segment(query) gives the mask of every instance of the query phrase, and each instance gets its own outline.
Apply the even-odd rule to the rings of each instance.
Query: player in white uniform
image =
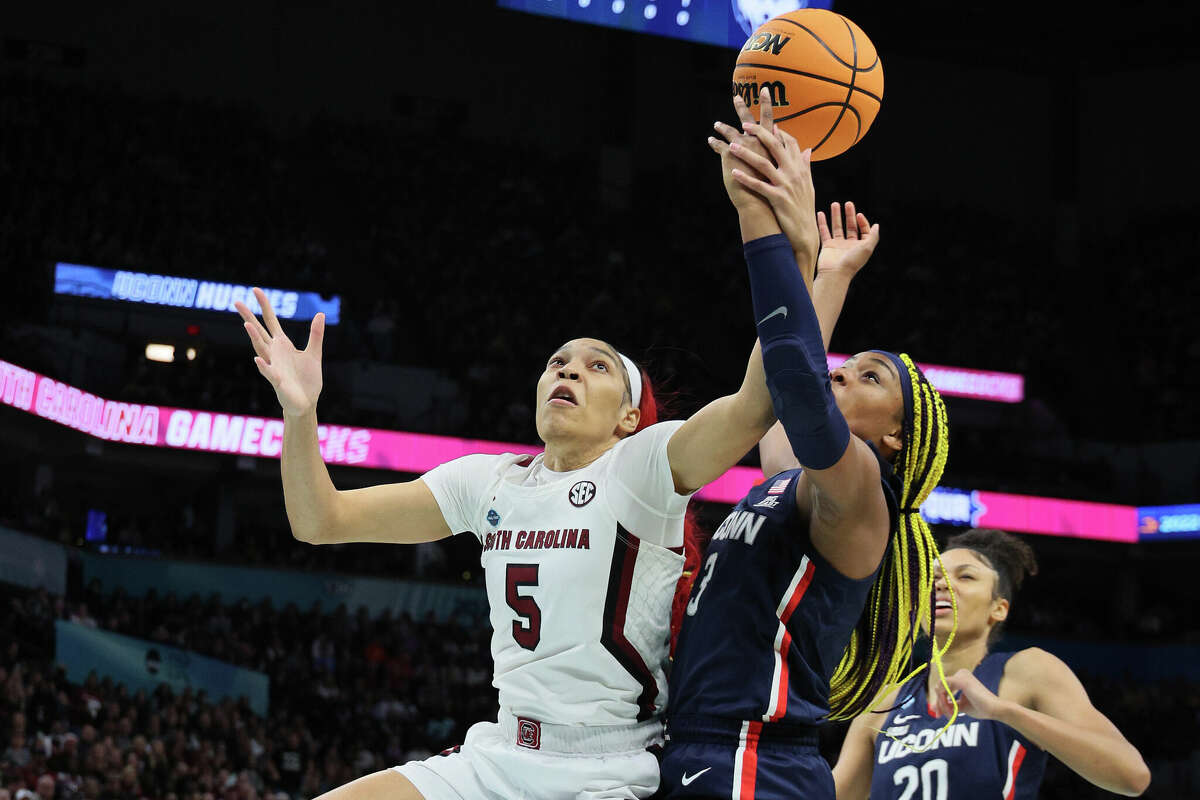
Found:
[[[434,800],[544,798],[645,798],[658,788],[658,763],[647,747],[661,742],[671,603],[683,565],[684,514],[689,495],[733,466],[773,424],[774,417],[757,344],[739,392],[713,401],[687,421],[656,424],[638,432],[643,403],[653,401],[638,367],[600,339],[573,339],[554,352],[537,384],[536,424],[546,451],[532,460],[513,455],[463,457],[410,482],[340,492],[333,486],[319,453],[315,407],[321,386],[322,315],[314,319],[307,348],[299,352],[283,332],[264,294],[255,289],[264,323],[239,304],[260,370],[275,388],[285,419],[282,466],[286,508],[295,537],[314,544],[354,542],[426,542],[469,530],[481,540],[493,629],[492,648],[500,705],[498,721],[475,724],[455,751],[366,776],[327,794],[331,800],[374,798]],[[755,238],[780,231],[766,206],[742,214],[743,237]]]

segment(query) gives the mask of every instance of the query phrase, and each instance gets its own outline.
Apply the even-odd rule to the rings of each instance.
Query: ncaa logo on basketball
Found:
[[[761,32],[749,39],[743,48],[743,52],[756,51],[765,51],[770,50],[773,55],[779,55],[784,46],[791,40],[791,36],[784,36],[778,33]]]
[[[540,724],[536,721],[518,717],[517,744],[519,746],[531,749],[540,749]]]
[[[594,483],[590,481],[581,481],[574,484],[571,488],[568,496],[572,505],[576,507],[581,507],[585,506],[592,501],[596,494],[596,487]]]

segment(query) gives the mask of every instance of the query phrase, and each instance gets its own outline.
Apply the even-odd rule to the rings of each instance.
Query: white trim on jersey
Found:
[[[735,759],[733,775],[732,800],[741,800],[741,795],[742,779],[744,756],[746,749],[750,721],[744,721],[740,730],[738,747],[735,754]]]
[[[1006,782],[1002,791],[1002,797],[1006,800],[1012,800],[1015,794],[1015,783],[1018,772],[1024,756],[1024,748],[1019,740],[1014,740],[1007,759],[1007,771]]]
[[[787,665],[787,651],[790,647],[791,637],[787,630],[786,624],[810,584],[813,568],[810,560],[806,554],[801,561],[777,607],[776,614],[779,621],[774,643],[774,668],[767,710],[763,717],[764,721],[773,721],[782,717],[786,711],[786,703],[788,676]]]

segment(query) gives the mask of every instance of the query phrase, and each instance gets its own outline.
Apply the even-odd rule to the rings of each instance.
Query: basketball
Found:
[[[759,27],[741,48],[733,74],[733,92],[744,99],[757,120],[760,114],[759,99],[762,88],[769,88],[776,123],[797,139],[801,147],[812,147],[812,160],[824,160],[845,152],[866,134],[880,108],[883,92],[883,69],[874,45],[856,24],[839,14],[824,9],[802,9],[777,16]]]

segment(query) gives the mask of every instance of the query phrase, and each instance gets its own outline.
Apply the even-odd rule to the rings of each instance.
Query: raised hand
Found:
[[[708,145],[720,156],[722,170],[723,184],[732,203],[739,211],[758,210],[770,213],[769,207],[765,199],[738,182],[733,173],[738,169],[754,172],[745,162],[738,159],[731,151],[730,142],[739,143],[747,147],[760,147],[754,137],[741,132],[735,127],[722,122],[715,122],[714,130],[724,139],[709,136]],[[744,105],[739,97],[735,97],[735,105],[740,104]]]
[[[298,350],[283,331],[267,297],[260,289],[254,288],[253,292],[262,310],[263,320],[262,324],[244,303],[235,303],[256,354],[255,362],[260,372],[272,384],[285,416],[298,417],[314,411],[322,386],[321,359],[325,320],[324,313],[318,313],[312,321],[308,343],[304,350]]]
[[[825,273],[843,272],[851,279],[867,263],[880,239],[880,225],[871,225],[865,215],[857,213],[853,202],[846,202],[844,209],[844,225],[842,209],[839,203],[835,202],[830,205],[829,223],[822,211],[817,212],[817,226],[820,234],[821,248],[817,263],[818,276]]]
[[[731,178],[767,201],[774,212],[780,226],[796,253],[798,263],[811,265],[816,258],[820,240],[815,217],[815,194],[811,171],[811,149],[801,149],[794,137],[775,126],[769,90],[763,89],[760,98],[760,123],[756,123],[741,97],[735,98],[734,103],[746,135],[730,139],[729,151],[748,170],[735,163],[731,167]]]

